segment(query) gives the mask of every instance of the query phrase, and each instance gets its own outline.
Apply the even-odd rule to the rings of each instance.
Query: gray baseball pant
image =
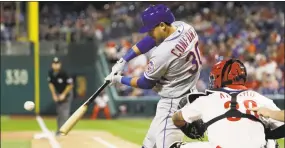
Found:
[[[67,121],[70,115],[70,111],[72,99],[73,97],[72,93],[71,93],[67,95],[66,101],[62,102],[60,102],[56,103],[56,107],[57,119],[57,131],[59,131],[60,127]]]

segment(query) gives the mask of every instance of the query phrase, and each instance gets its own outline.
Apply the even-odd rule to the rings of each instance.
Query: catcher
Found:
[[[172,118],[175,125],[182,130],[185,135],[193,139],[198,139],[203,138],[204,132],[208,130],[208,142],[196,142],[188,143],[176,142],[169,148],[265,148],[267,145],[266,128],[268,124],[272,130],[282,125],[284,123],[271,119],[266,120],[262,118],[255,112],[249,110],[250,107],[258,107],[263,106],[271,109],[272,110],[280,110],[273,102],[273,101],[252,90],[248,90],[245,86],[246,78],[247,75],[245,67],[239,60],[232,59],[221,61],[215,64],[212,69],[210,75],[210,90],[207,90],[206,93],[195,93],[189,94],[186,98],[181,100],[180,105],[180,109],[174,114]]]

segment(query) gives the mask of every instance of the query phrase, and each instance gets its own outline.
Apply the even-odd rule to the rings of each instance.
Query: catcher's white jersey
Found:
[[[151,80],[159,80],[159,81],[155,88],[160,96],[165,97],[178,97],[184,94],[191,89],[195,88],[195,86],[199,77],[201,68],[201,60],[200,53],[198,47],[198,36],[196,32],[193,27],[181,21],[176,21],[172,25],[177,27],[176,31],[167,38],[158,46],[154,48],[148,53],[149,61],[147,71],[144,73],[145,77]]]
[[[208,127],[208,137],[209,141],[213,147],[218,146],[225,148],[260,148],[266,144],[265,137],[264,128],[262,124],[258,122],[252,121],[246,118],[233,118],[227,119],[228,118],[217,121]],[[181,109],[184,120],[191,123],[195,120],[202,119],[205,123],[218,116],[223,114],[229,110],[230,106],[231,96],[227,94],[237,90],[235,90],[228,88],[222,88],[227,92],[221,91],[217,91],[207,96],[202,96],[197,99],[192,103],[187,105]],[[254,115],[258,118],[257,114],[246,109],[253,107],[260,107],[264,106],[273,110],[280,110],[273,102],[273,101],[265,97],[254,91],[249,90],[239,93],[237,97],[238,110],[242,112]],[[278,127],[284,123],[273,120],[261,120],[265,123],[269,123],[273,126]]]

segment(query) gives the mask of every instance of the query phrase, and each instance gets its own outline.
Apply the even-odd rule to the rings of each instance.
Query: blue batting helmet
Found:
[[[140,29],[139,32],[142,33],[148,32],[154,28],[157,25],[162,22],[164,22],[170,24],[174,22],[175,20],[175,18],[173,14],[170,9],[166,6],[162,4],[158,4],[160,5],[153,5],[149,6],[141,15],[141,18],[143,25]]]

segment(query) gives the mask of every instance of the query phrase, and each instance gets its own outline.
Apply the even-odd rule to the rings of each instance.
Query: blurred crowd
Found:
[[[248,87],[252,88],[264,94],[284,94],[284,18],[283,3],[272,2],[162,2],[170,7],[177,19],[193,25],[199,35],[199,48],[203,56],[203,69],[197,87],[201,92],[208,87],[208,79],[210,68],[216,61],[218,56],[238,58],[244,62],[248,71]],[[106,42],[105,52],[107,56],[111,66],[123,55],[127,52],[130,47],[141,39],[144,35],[135,33],[141,25],[140,14],[150,3],[148,2],[105,2],[104,4],[93,2],[74,2],[64,3],[55,2],[51,3],[40,3],[40,40],[57,40],[72,41],[93,40]],[[1,2],[1,40],[15,40],[20,37],[27,35],[25,30],[26,26],[25,10],[17,11],[15,2]],[[125,70],[125,75],[134,76],[138,76],[142,74],[148,62],[144,55],[132,60]],[[154,91],[148,90],[133,89],[119,84],[118,91],[121,95],[137,96],[148,95],[155,95]],[[159,2],[152,2],[153,5]]]
[[[105,41],[111,38],[116,38],[127,35],[137,29],[139,23],[139,12],[142,11],[141,2],[55,2],[51,3],[47,2],[40,2],[39,19],[40,40],[56,41],[58,40],[69,41],[96,40],[100,41],[104,40]],[[27,32],[26,28],[27,24],[27,3],[23,2],[19,3],[13,2],[0,2],[1,20],[1,40],[16,40],[20,37],[27,36]],[[22,31],[18,31],[20,27]]]
[[[176,16],[182,20],[194,26],[199,35],[199,48],[203,56],[202,60],[203,66],[201,73],[200,79],[197,84],[198,91],[204,91],[208,86],[209,78],[209,73],[212,65],[217,62],[218,57],[222,56],[225,58],[237,58],[243,61],[248,71],[248,81],[247,86],[255,90],[264,94],[284,94],[284,12],[273,3],[259,4],[240,3],[228,2],[224,3],[218,2],[212,2],[211,5],[204,6],[200,6],[195,2],[183,2],[179,5],[173,5],[172,9]],[[121,39],[119,42],[109,41],[106,45],[105,51],[110,63],[113,63],[119,58],[130,48],[132,44],[136,43],[143,36],[133,32],[131,39]],[[142,74],[146,66],[147,60],[145,56],[141,56],[137,59],[131,61],[125,72],[125,75],[136,76]],[[148,90],[147,91],[120,86],[119,91],[123,95],[129,95],[133,96],[140,95],[156,95]]]

